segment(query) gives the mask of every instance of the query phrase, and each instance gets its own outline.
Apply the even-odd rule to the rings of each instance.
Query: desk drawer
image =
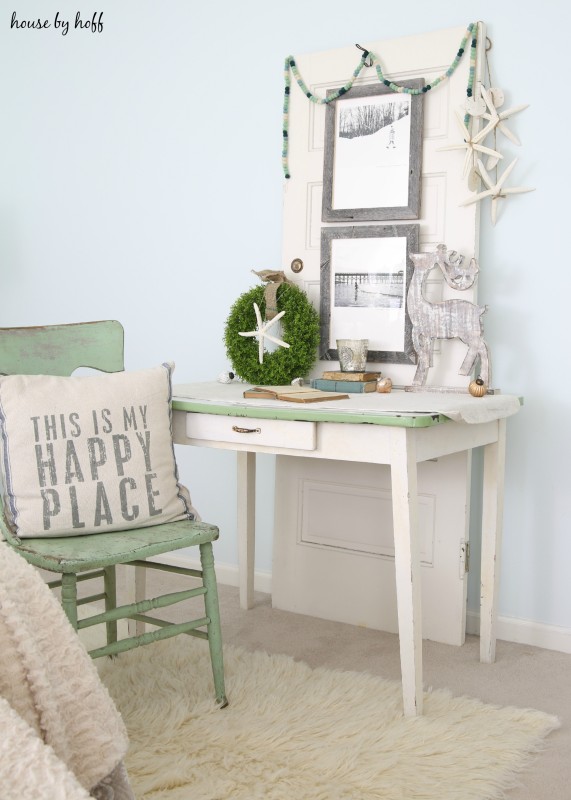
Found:
[[[279,448],[314,450],[316,446],[316,427],[314,422],[235,417],[188,412],[186,416],[186,433],[189,438],[252,445],[258,445]]]

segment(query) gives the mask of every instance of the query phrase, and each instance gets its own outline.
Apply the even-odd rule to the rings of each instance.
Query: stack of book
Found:
[[[354,372],[332,371],[324,371],[321,378],[314,379],[311,384],[314,389],[329,391],[337,391],[351,393],[363,393],[376,391],[377,385],[377,380],[382,377],[382,372]]]

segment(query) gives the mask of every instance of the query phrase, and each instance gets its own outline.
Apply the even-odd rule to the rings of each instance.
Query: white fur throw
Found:
[[[0,784],[3,800],[43,800],[78,800],[97,795],[96,786],[117,769],[121,781],[121,763],[128,746],[126,730],[110,696],[100,680],[94,665],[55,598],[34,568],[7,545],[0,541],[0,731]],[[107,797],[133,797],[125,781],[118,791]]]

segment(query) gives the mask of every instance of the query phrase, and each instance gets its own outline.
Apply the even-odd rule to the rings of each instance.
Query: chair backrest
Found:
[[[36,327],[0,328],[0,374],[45,374],[61,376],[70,376],[78,367],[88,367],[107,372],[116,372],[124,370],[124,332],[121,324],[113,320]]]
[[[107,372],[118,372],[124,370],[124,330],[119,322],[111,320],[33,327],[0,328],[0,375],[23,374],[43,374],[69,377],[78,367],[87,367]],[[0,540],[3,536],[12,544],[17,543],[6,523],[2,498],[0,490]]]

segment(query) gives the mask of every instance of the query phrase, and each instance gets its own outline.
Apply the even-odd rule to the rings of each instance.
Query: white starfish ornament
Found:
[[[291,345],[269,334],[268,330],[284,316],[285,310],[278,313],[275,317],[268,321],[263,322],[258,305],[254,302],[254,308],[257,324],[256,330],[247,332],[239,332],[239,335],[246,337],[257,337],[259,344],[259,363],[263,365],[264,347],[264,338],[282,347],[289,348]]]
[[[454,145],[449,145],[444,147],[438,148],[438,151],[446,151],[451,150],[466,149],[466,153],[463,170],[463,178],[469,174],[476,151],[483,153],[498,159],[503,158],[502,154],[488,147],[486,147],[481,143],[491,131],[493,126],[489,123],[478,132],[472,135],[468,129],[461,114],[456,110],[456,117],[464,139],[463,143]]]
[[[500,177],[494,183],[480,159],[478,159],[478,171],[487,189],[479,193],[459,205],[465,206],[477,202],[488,197],[492,197],[491,208],[491,219],[492,225],[496,225],[497,213],[497,203],[499,199],[505,198],[509,195],[534,191],[534,188],[521,187],[503,188],[505,182],[519,159],[515,158],[508,166]]]
[[[482,85],[481,92],[489,111],[482,114],[485,119],[489,120],[489,124],[492,125],[492,130],[496,128],[514,144],[520,145],[521,143],[517,136],[506,126],[505,120],[514,114],[524,110],[529,107],[529,104],[522,104],[498,113],[496,105],[494,101],[494,94],[492,90],[487,90]]]

